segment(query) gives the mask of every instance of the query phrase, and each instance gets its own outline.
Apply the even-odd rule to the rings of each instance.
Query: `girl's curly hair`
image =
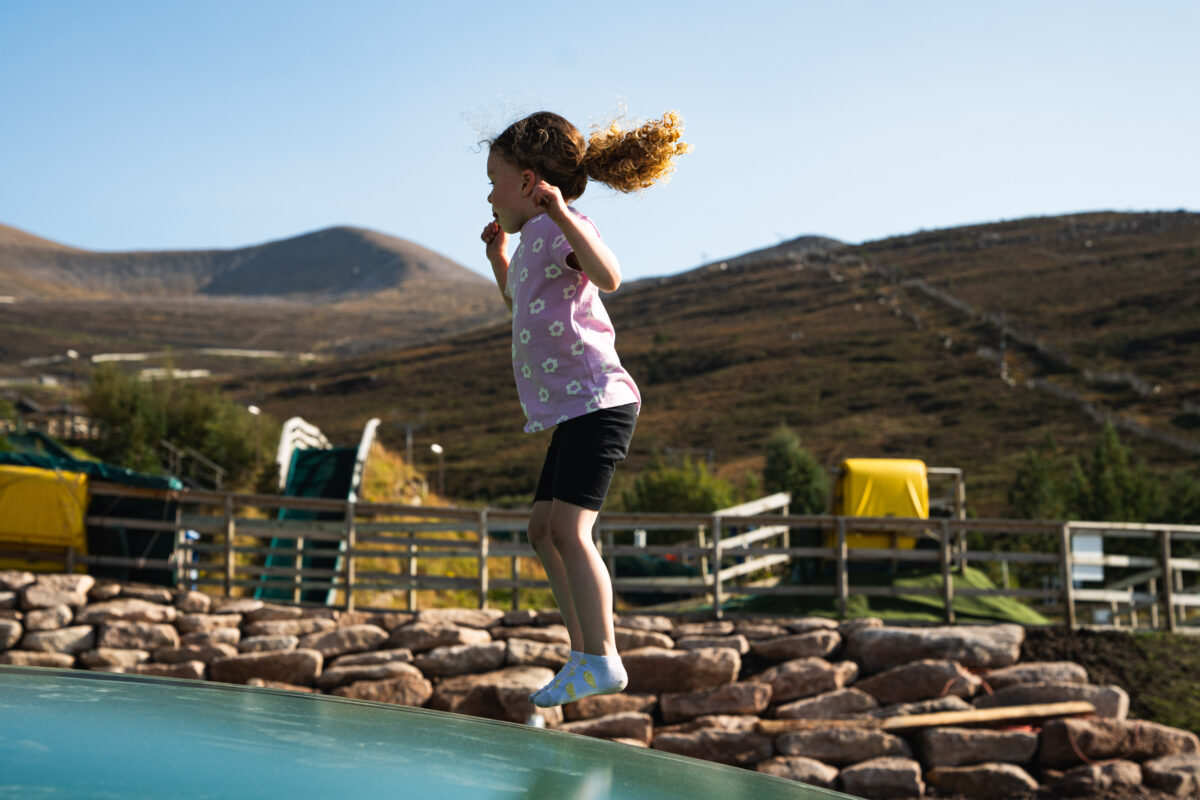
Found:
[[[586,142],[577,128],[564,118],[551,112],[537,112],[514,123],[489,142],[490,149],[510,159],[521,169],[532,169],[543,179],[560,189],[565,199],[572,200],[582,195],[590,178],[623,192],[631,192],[646,188],[673,172],[675,157],[691,151],[691,146],[681,141],[683,122],[678,112],[670,111],[657,120],[652,120],[625,131],[616,120],[603,129],[595,128]]]

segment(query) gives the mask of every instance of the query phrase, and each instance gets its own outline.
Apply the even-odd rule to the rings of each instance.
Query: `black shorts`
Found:
[[[630,404],[608,409],[603,409],[568,420],[555,427],[534,497],[534,502],[556,499],[596,511],[601,509],[610,487],[616,463],[626,458],[637,419],[637,404]]]

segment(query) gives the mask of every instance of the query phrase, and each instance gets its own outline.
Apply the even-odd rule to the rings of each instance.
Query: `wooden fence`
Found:
[[[1175,553],[1182,543],[1200,543],[1200,526],[1051,521],[875,518],[787,515],[788,495],[777,495],[713,514],[603,513],[594,528],[595,541],[613,577],[615,594],[625,597],[707,597],[714,617],[725,616],[731,599],[763,595],[833,597],[844,616],[852,596],[935,596],[947,623],[955,622],[954,596],[987,595],[1017,598],[1074,628],[1102,612],[1105,624],[1162,627],[1175,631],[1200,604],[1200,560]],[[174,545],[168,558],[95,556],[69,551],[59,556],[71,570],[76,564],[166,570],[176,585],[243,596],[287,586],[287,602],[311,605],[305,594],[315,590],[340,608],[396,608],[396,595],[404,595],[400,608],[416,609],[418,590],[472,591],[480,608],[502,597],[511,608],[520,608],[522,590],[549,588],[547,581],[520,576],[519,564],[537,560],[525,537],[529,511],[428,507],[198,491],[163,492],[92,483],[92,497],[141,497],[167,500],[161,520],[118,518],[94,513],[105,504],[92,502],[88,525],[124,529],[146,538],[169,537]],[[857,565],[899,563],[936,566],[943,578],[937,587],[879,586],[858,582]],[[951,579],[970,564],[996,564],[1004,577],[997,589],[963,588]],[[917,549],[849,547],[851,533],[880,533],[918,537]],[[1076,568],[1099,567],[1122,575],[1099,588],[1077,587]],[[679,574],[632,577],[617,570],[618,562],[670,567]],[[831,583],[788,581],[789,575],[801,565],[817,566]],[[1106,549],[1089,554],[1073,553],[1072,541],[1079,536],[1098,537]],[[449,559],[465,574],[446,574],[429,566]],[[304,512],[327,519],[280,519],[281,508],[293,515]],[[1021,547],[1020,542],[1041,537],[1041,547]],[[1009,586],[1010,571],[1019,573],[1021,586]]]

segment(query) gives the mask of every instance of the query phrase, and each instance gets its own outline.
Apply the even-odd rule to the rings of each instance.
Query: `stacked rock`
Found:
[[[679,623],[663,616],[618,616],[617,639],[631,682],[624,694],[587,698],[555,709],[537,709],[527,700],[569,657],[569,638],[557,612],[452,609],[375,613],[311,609],[97,580],[85,575],[42,575],[0,570],[0,664],[76,668],[257,685],[414,706],[515,722],[540,714],[545,724],[563,731],[739,766],[868,798],[920,797],[930,785],[940,793],[983,798],[1020,797],[1043,786],[1059,794],[1101,794],[1119,786],[1143,784],[1182,796],[1200,792],[1200,741],[1189,732],[1127,718],[1129,697],[1121,687],[1091,685],[1083,667],[1068,662],[1017,664],[1025,629],[1015,625],[897,628],[875,619],[838,622],[817,618]],[[1096,707],[1095,717],[1046,720],[1038,730],[939,727],[888,733],[879,722],[895,716],[1085,699]],[[758,727],[763,720],[838,720],[771,735]]]

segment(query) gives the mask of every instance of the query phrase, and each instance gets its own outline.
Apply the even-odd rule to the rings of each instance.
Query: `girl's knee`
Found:
[[[536,516],[530,520],[528,528],[528,536],[531,547],[537,552],[543,552],[548,548],[553,546],[553,541],[548,520],[539,518]]]

